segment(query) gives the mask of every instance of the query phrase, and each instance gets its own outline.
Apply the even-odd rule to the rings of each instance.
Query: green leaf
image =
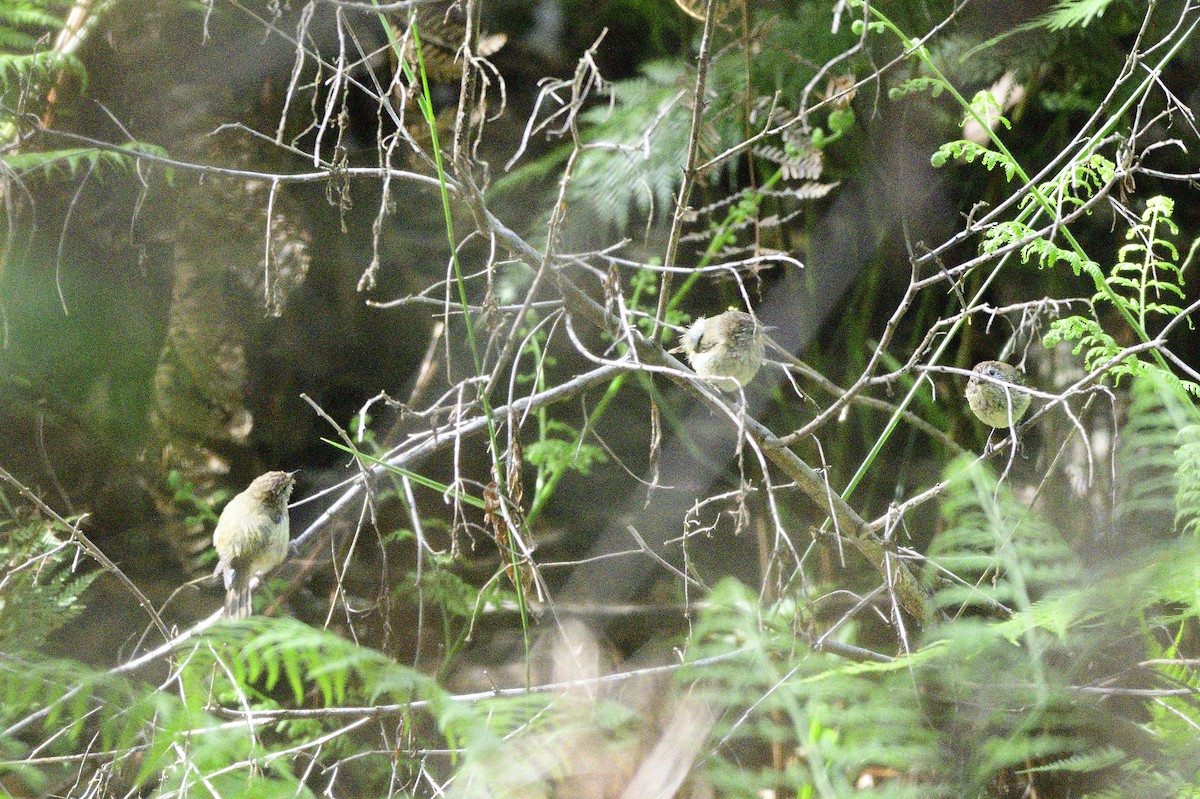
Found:
[[[553,420],[548,423],[549,432],[558,433],[560,437],[549,437],[529,444],[525,450],[525,459],[532,464],[544,468],[551,474],[572,470],[587,476],[594,465],[607,462],[608,457],[601,447],[583,442],[581,434],[565,423]]]

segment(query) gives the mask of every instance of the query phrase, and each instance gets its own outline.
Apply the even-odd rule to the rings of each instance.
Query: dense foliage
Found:
[[[1200,9],[1184,1],[1065,0],[1032,13],[1024,4],[687,0],[401,3],[122,4],[0,0],[0,187],[9,222],[0,263],[0,422],[11,435],[0,449],[0,786],[12,795],[186,796],[1190,797],[1200,795],[1200,353],[1192,263],[1200,238],[1200,204],[1195,203]],[[196,585],[213,566],[208,542],[221,505],[258,471],[302,468],[289,561],[263,580],[252,619],[221,619],[218,590]],[[731,306],[754,312],[772,338],[765,366],[744,389],[724,394],[671,356],[689,324]],[[961,398],[970,367],[990,358],[1020,366],[1033,397],[1031,413],[1009,429],[983,430]]]

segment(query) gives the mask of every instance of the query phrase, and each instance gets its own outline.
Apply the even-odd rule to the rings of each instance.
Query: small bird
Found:
[[[1013,366],[999,361],[983,361],[976,365],[968,382],[965,395],[971,409],[977,418],[992,428],[1008,428],[1017,424],[1025,414],[1030,404],[1031,395],[1019,389],[1027,385],[1024,375]],[[992,378],[1003,383],[980,378]]]
[[[223,509],[213,534],[213,542],[219,558],[213,577],[222,577],[226,589],[225,612],[229,618],[245,618],[251,614],[251,591],[263,576],[281,563],[286,557],[289,539],[289,522],[287,503],[294,486],[294,472],[272,471],[259,476],[243,491],[231,499]]]
[[[765,351],[765,329],[750,314],[735,310],[730,310],[711,318],[702,317],[696,320],[681,337],[680,346],[671,351],[685,353],[691,366],[698,375],[711,381],[725,392],[732,393],[749,383],[761,368]]]

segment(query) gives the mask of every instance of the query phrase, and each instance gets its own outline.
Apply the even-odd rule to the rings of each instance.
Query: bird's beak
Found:
[[[286,473],[289,477],[294,478],[298,474],[300,470],[298,468],[297,470],[291,471]]]

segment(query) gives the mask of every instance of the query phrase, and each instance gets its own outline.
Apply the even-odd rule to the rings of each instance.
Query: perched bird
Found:
[[[1030,405],[1031,395],[1019,389],[1027,385],[1024,375],[1013,366],[999,361],[983,361],[976,365],[968,382],[965,395],[971,410],[983,423],[993,428],[1009,428],[1021,420]],[[989,377],[995,380],[983,379]]]
[[[294,472],[272,471],[259,476],[243,491],[231,499],[222,511],[213,535],[213,540],[219,559],[213,576],[223,578],[226,590],[225,613],[232,618],[245,618],[251,614],[251,592],[263,575],[278,566],[286,557],[289,539],[289,522],[287,503],[294,486]]]
[[[697,319],[683,335],[679,347],[671,351],[685,353],[691,366],[698,375],[710,380],[725,392],[732,393],[749,383],[757,373],[762,364],[765,351],[765,329],[751,315],[741,311],[729,310],[717,316]]]

